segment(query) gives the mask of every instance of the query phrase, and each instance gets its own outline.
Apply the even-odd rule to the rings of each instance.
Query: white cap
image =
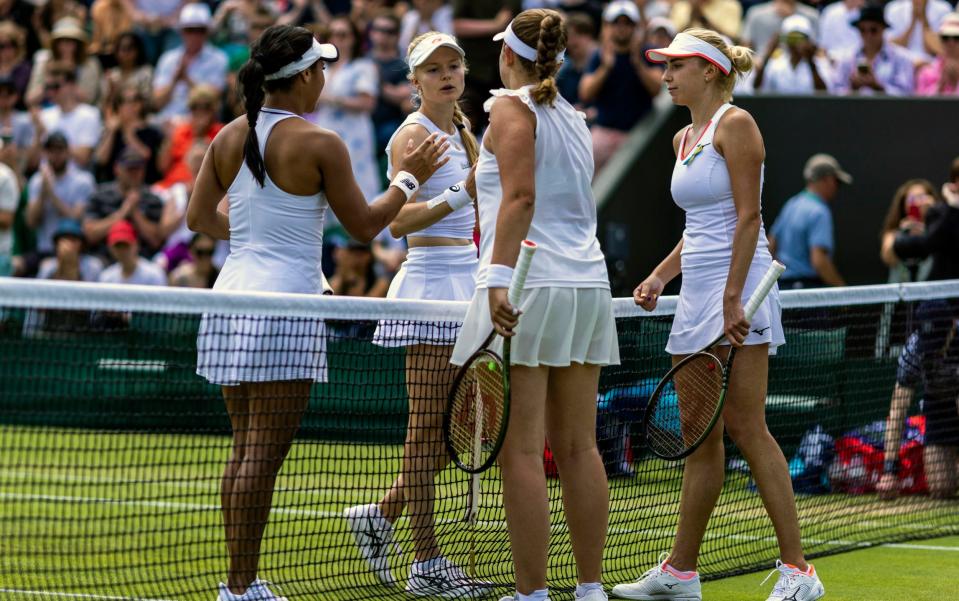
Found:
[[[797,14],[793,14],[783,20],[781,27],[781,34],[786,35],[793,33],[800,33],[815,43],[816,39],[815,31],[809,19],[803,15]]]
[[[699,57],[713,64],[722,71],[725,75],[729,75],[732,70],[732,61],[721,51],[712,45],[690,34],[683,32],[675,36],[675,37],[667,48],[651,49],[646,51],[646,58],[653,63],[664,63],[670,58],[678,58]]]
[[[670,37],[675,37],[677,31],[674,23],[669,19],[662,16],[650,18],[645,29],[649,32],[653,32],[659,29],[664,29]]]
[[[442,47],[446,47],[455,51],[463,58],[465,58],[465,52],[459,45],[457,41],[453,36],[443,33],[436,32],[428,35],[418,42],[409,53],[407,59],[407,63],[410,69],[414,69],[426,62],[433,52]]]
[[[180,28],[209,28],[212,23],[212,17],[210,9],[208,5],[203,3],[196,2],[184,5],[180,12],[178,24]]]
[[[603,20],[607,22],[613,22],[621,16],[625,16],[630,19],[633,23],[638,23],[641,21],[639,10],[635,2],[631,0],[615,0],[606,7],[603,13]]]
[[[954,12],[946,15],[940,25],[938,32],[940,36],[959,36],[959,12]]]

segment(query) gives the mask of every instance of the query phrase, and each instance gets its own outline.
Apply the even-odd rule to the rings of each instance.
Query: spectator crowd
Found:
[[[178,0],[0,0],[0,274],[85,281],[210,287],[228,251],[227,243],[192,233],[185,225],[185,209],[206,147],[223,125],[244,111],[236,83],[237,71],[248,58],[250,42],[272,23],[292,23],[311,28],[321,40],[337,45],[342,58],[327,69],[325,91],[308,120],[338,132],[347,144],[362,191],[372,200],[385,188],[385,143],[415,105],[404,59],[410,39],[434,29],[458,36],[470,62],[463,104],[474,130],[481,133],[488,122],[482,107],[490,89],[500,87],[497,59],[499,47],[492,39],[521,9],[545,6],[565,11],[569,34],[567,55],[557,79],[562,94],[585,113],[592,130],[597,171],[608,161],[661,92],[660,67],[646,60],[644,50],[668,45],[676,33],[688,27],[705,26],[755,50],[759,69],[739,83],[735,94],[937,95],[959,97],[959,14],[947,0],[892,0],[884,4],[840,0],[829,4],[791,0],[413,0],[218,0],[207,3]],[[370,245],[356,243],[333,220],[325,236],[324,270],[336,294],[383,295],[404,256],[403,244],[384,234]],[[809,198],[826,198],[831,192],[817,179],[804,194],[805,215],[816,213]],[[812,172],[840,174],[820,161]],[[837,272],[819,279],[842,281]]]

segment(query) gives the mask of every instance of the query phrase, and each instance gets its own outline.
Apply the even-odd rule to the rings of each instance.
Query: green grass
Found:
[[[218,497],[219,476],[229,450],[229,439],[221,436],[124,433],[0,426],[0,588],[192,601],[208,599],[227,568]],[[377,586],[357,553],[340,515],[344,507],[376,500],[400,470],[400,446],[334,443],[305,440],[296,443],[278,480],[273,512],[264,542],[260,575],[280,584],[293,599],[402,599],[401,595]],[[871,496],[822,495],[798,500],[808,550],[819,553],[854,547],[857,543],[959,532],[954,505],[913,496],[893,504],[879,503]],[[647,459],[638,477],[611,481],[611,510],[605,569],[608,583],[632,580],[668,548],[674,532],[681,472],[677,466]],[[447,555],[465,566],[474,540],[478,576],[503,584],[504,594],[511,579],[510,555],[496,470],[484,475],[480,521],[474,532],[462,522],[467,502],[468,479],[452,468],[438,477],[437,504],[438,536]],[[770,565],[777,555],[774,535],[757,496],[748,490],[745,476],[730,474],[704,543],[701,570],[710,576],[754,566]],[[550,552],[550,579],[558,600],[572,597],[560,590],[576,583],[568,534],[563,527],[558,481],[551,480],[550,497],[555,520]],[[711,584],[721,599],[763,598],[755,575],[744,577],[750,593],[725,588],[741,578]],[[840,581],[830,573],[840,573],[846,555],[817,561],[831,591],[841,594]],[[396,530],[406,563],[411,555],[408,525],[401,522]]]

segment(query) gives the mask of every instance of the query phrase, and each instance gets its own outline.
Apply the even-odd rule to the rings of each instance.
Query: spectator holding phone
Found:
[[[785,48],[785,52],[767,55],[758,70],[754,83],[755,88],[765,93],[782,94],[808,94],[827,91],[831,68],[827,58],[819,53],[815,31],[812,23],[803,15],[795,14],[783,20],[780,35],[778,39]],[[779,47],[770,44],[771,49]]]
[[[933,63],[925,66],[918,73],[916,85],[916,94],[922,96],[933,96],[937,95],[954,96],[959,96],[959,12],[954,12],[944,18],[939,29],[939,37],[941,50]]]
[[[866,5],[851,23],[859,30],[862,43],[860,50],[849,53],[838,61],[835,80],[832,89],[833,93],[842,95],[855,94],[865,95],[884,94],[900,96],[912,93],[914,84],[914,68],[912,59],[908,51],[901,47],[885,41],[884,35],[889,26],[885,19],[882,7],[878,5]]]
[[[925,228],[924,220],[926,211],[939,200],[932,183],[923,179],[911,179],[904,183],[894,195],[886,216],[881,234],[881,243],[880,258],[890,269],[890,283],[921,281],[927,279],[931,261],[927,259],[922,261],[912,260],[904,261],[893,252],[893,245],[897,236],[901,231],[913,234],[921,234]]]

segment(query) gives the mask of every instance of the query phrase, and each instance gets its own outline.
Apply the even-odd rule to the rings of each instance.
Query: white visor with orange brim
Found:
[[[715,65],[724,75],[728,75],[732,70],[732,62],[723,52],[712,45],[688,33],[678,33],[667,48],[651,49],[646,51],[646,58],[653,63],[665,63],[670,58],[680,58],[699,57]]]

